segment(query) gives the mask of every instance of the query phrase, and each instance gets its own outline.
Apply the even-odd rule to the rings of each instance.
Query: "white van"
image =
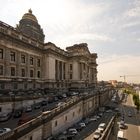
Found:
[[[124,140],[124,132],[121,130],[119,130],[117,136],[117,140]]]

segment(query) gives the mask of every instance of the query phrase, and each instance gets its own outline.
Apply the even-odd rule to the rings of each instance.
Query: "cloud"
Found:
[[[120,74],[133,73],[137,73],[137,70],[140,69],[138,61],[140,61],[139,57],[133,55],[139,54],[140,38],[139,39],[140,34],[139,30],[140,20],[140,0],[119,0],[115,1],[109,0],[108,1],[102,0],[55,0],[11,0],[1,0],[0,10],[1,8],[0,16],[2,21],[10,25],[15,26],[26,12],[27,12],[30,7],[37,18],[39,23],[44,30],[45,38],[46,42],[50,41],[54,43],[58,46],[64,49],[66,46],[70,46],[77,43],[85,42],[89,44],[89,50],[93,50],[90,52],[94,52],[98,53],[99,69],[99,74],[100,79],[118,79]]]
[[[140,13],[139,15],[140,11],[140,1],[138,0],[135,0],[131,1],[130,5],[131,3],[131,8],[130,8],[126,11],[125,15],[129,17],[140,17]]]
[[[131,21],[133,22],[125,23],[126,24],[122,25],[122,29],[129,28],[136,26],[140,26],[140,21]]]
[[[136,76],[138,77],[134,76],[135,77],[131,76],[131,77],[128,76],[126,80],[128,81],[126,82],[138,82],[136,83],[140,82],[140,75],[139,71],[140,67],[140,63],[137,62],[140,62],[140,56],[126,55],[119,56],[115,55],[112,55],[107,58],[103,57],[104,58],[98,58],[100,59],[99,62],[98,72],[99,70],[98,76],[99,80],[105,79],[106,80],[117,80],[122,81],[124,80],[119,77],[122,75],[138,75]],[[112,79],[109,78],[111,77]]]

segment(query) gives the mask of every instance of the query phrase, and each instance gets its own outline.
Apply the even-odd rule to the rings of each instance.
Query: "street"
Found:
[[[138,114],[137,115],[136,110],[133,103],[132,95],[128,95],[127,100],[126,102],[122,103],[121,108],[123,112],[125,117],[124,119],[127,126],[127,127],[124,131],[124,137],[129,140],[140,140],[140,114]],[[132,117],[128,116],[128,112],[131,112],[132,113]]]

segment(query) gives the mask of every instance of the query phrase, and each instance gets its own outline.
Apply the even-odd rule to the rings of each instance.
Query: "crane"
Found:
[[[124,78],[124,82],[126,82],[126,75],[121,76],[119,76]]]
[[[126,82],[126,77],[131,77],[140,76],[140,75],[123,75],[119,77],[121,77],[125,80],[123,81]]]

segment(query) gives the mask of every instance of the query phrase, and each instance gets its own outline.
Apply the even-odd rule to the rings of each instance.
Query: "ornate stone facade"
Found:
[[[12,27],[6,23],[0,22],[0,92],[7,92],[11,91],[15,92],[26,91],[35,91],[48,93],[53,92],[53,93],[58,92],[76,91],[81,92],[90,91],[94,89],[96,85],[97,81],[97,66],[96,62],[97,54],[89,52],[88,47],[86,43],[76,44],[72,46],[66,48],[66,52],[54,44],[50,42],[44,44],[44,36],[43,31],[40,26],[35,16],[33,15],[31,10],[29,10],[29,13],[24,14],[19,24],[16,28]]]

